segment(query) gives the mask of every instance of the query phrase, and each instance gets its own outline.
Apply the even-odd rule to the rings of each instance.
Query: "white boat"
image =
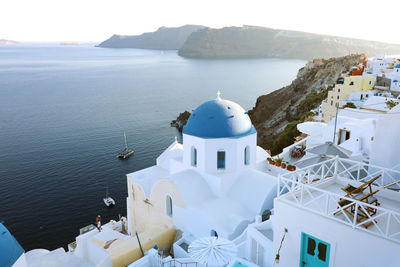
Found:
[[[108,196],[108,186],[106,192],[106,196],[103,200],[105,204],[107,207],[111,207],[115,205],[115,203],[114,199]]]

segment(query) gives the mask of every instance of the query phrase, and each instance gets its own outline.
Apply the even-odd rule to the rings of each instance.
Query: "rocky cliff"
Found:
[[[302,122],[307,116],[309,111],[319,106],[322,100],[326,98],[329,88],[334,84],[341,74],[349,72],[353,66],[358,65],[366,59],[366,55],[351,55],[337,58],[312,60],[299,70],[296,78],[291,84],[275,91],[269,94],[258,97],[254,108],[248,112],[253,124],[258,132],[258,144],[264,148],[270,149],[273,154],[279,153],[281,149],[293,143],[295,137],[298,133],[296,127],[297,123]]]
[[[144,33],[140,35],[134,36],[118,35],[114,35],[108,39],[99,44],[98,47],[119,48],[137,48],[148,49],[171,50],[177,50],[182,47],[188,36],[192,33],[200,29],[204,28],[204,26],[194,25],[187,25],[179,27],[173,28],[161,27],[155,32]]]
[[[302,32],[283,30],[252,26],[244,26],[242,27],[227,27],[220,29],[205,28],[196,32],[192,33],[179,51],[179,55],[186,57],[213,58],[264,57],[294,58],[303,59],[326,58],[342,56],[362,51],[369,56],[384,52],[388,54],[400,54],[400,45],[355,39],[314,34]]]
[[[294,142],[294,137],[298,135],[297,124],[305,120],[311,110],[319,106],[323,100],[327,97],[327,93],[339,77],[341,75],[350,71],[352,67],[361,63],[366,59],[366,55],[350,55],[342,57],[326,59],[319,59],[308,62],[304,67],[299,70],[296,78],[291,84],[266,95],[263,95],[257,98],[256,105],[248,113],[258,133],[258,145],[266,149],[271,150],[272,154],[280,153],[283,148]],[[190,113],[186,111],[185,116],[181,113],[177,121],[174,122],[173,126],[178,126],[182,129],[185,124]]]

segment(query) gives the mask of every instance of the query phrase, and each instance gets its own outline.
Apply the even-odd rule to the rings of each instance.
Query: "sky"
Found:
[[[288,0],[195,0],[64,0],[0,0],[0,39],[7,39],[19,41],[80,41],[85,42],[90,41],[97,42],[105,40],[114,34],[134,35],[155,30],[161,26],[173,27],[189,24],[196,24],[216,28],[229,26],[255,25],[281,29],[285,29],[387,42],[400,44],[399,21],[400,0]]]

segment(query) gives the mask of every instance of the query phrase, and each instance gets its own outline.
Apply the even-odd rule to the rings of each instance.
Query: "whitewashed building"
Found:
[[[374,58],[368,59],[366,67],[365,66],[363,75],[366,76],[374,76],[381,75],[385,73],[389,73],[393,71],[394,63],[396,59],[395,57],[389,57],[385,55],[376,55]]]
[[[156,165],[127,175],[128,185],[128,196],[127,200],[128,214],[128,227],[130,233],[151,231],[154,227],[179,229],[183,232],[188,244],[196,238],[212,235],[232,240],[241,235],[248,225],[254,221],[255,216],[273,208],[273,200],[276,195],[277,176],[281,172],[286,172],[280,168],[269,169],[266,159],[269,155],[265,150],[257,146],[257,133],[244,109],[234,102],[218,98],[204,103],[194,110],[183,130],[183,143],[173,142],[157,159]]]
[[[275,266],[302,266],[306,267],[337,266],[363,266],[368,267],[383,266],[394,267],[399,265],[400,259],[400,198],[399,188],[400,172],[398,171],[347,159],[333,158],[333,159],[290,173],[284,174],[279,177],[280,184],[278,197],[274,200],[274,242]],[[346,196],[345,188],[349,185],[357,188],[377,177],[370,187],[366,186],[356,194]]]

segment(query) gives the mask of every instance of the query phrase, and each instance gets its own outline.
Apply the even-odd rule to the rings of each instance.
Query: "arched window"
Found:
[[[250,163],[250,148],[251,147],[247,146],[246,147],[244,150],[244,163],[245,165],[249,165]]]
[[[210,235],[218,238],[218,235],[216,231],[215,230],[211,230],[211,231]]]
[[[217,169],[225,169],[225,151],[218,151],[217,154]]]
[[[191,152],[191,165],[195,167],[197,167],[197,149],[194,147],[192,147]]]
[[[166,212],[167,216],[172,217],[173,212],[172,205],[172,198],[168,195],[167,194],[166,201]]]

